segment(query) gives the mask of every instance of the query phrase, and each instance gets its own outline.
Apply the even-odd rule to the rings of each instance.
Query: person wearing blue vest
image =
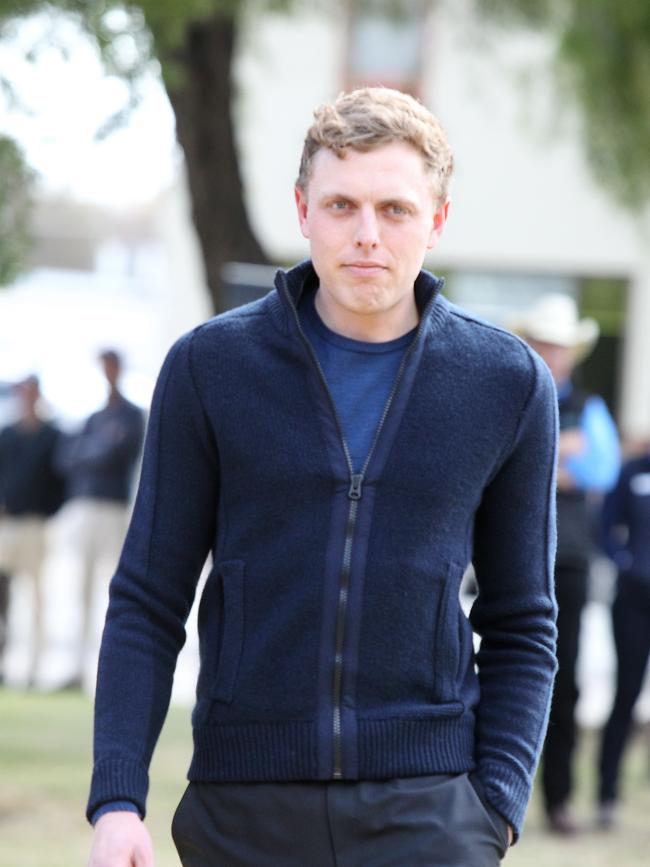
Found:
[[[311,259],[277,276],[275,289],[261,300],[218,316],[176,341],[163,366],[151,409],[140,486],[124,548],[111,587],[99,667],[95,717],[94,768],[87,814],[95,829],[90,867],[152,866],[152,845],[144,821],[150,759],[168,707],[174,668],[202,565],[211,554],[211,569],[199,604],[200,669],[193,715],[194,749],[187,788],[172,822],[173,837],[184,867],[316,867],[386,865],[495,866],[521,830],[545,730],[555,669],[556,605],[554,600],[556,393],[547,366],[518,338],[455,307],[441,293],[442,281],[422,269],[425,254],[436,246],[447,220],[453,155],[438,119],[411,97],[387,88],[363,88],[318,108],[306,137],[295,193],[300,228],[309,243]],[[468,618],[459,604],[459,582],[472,561],[480,590]],[[482,640],[475,652],[473,630]]]
[[[595,500],[599,506],[603,495],[615,483],[620,463],[620,449],[616,427],[603,399],[597,395],[585,393],[572,380],[573,371],[595,347],[599,332],[598,322],[591,318],[579,318],[577,303],[572,297],[561,293],[549,293],[542,296],[526,314],[512,323],[513,329],[522,335],[549,366],[558,390],[560,432],[557,480],[557,506],[558,528],[555,582],[558,607],[558,633],[557,654],[559,666],[552,699],[548,731],[542,758],[542,789],[548,829],[558,835],[573,835],[581,829],[570,804],[574,785],[572,769],[576,742],[575,712],[579,694],[576,673],[583,610],[587,600],[590,563],[594,548]]]

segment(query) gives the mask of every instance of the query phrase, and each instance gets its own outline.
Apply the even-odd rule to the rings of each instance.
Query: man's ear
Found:
[[[302,235],[308,239],[309,235],[308,222],[307,218],[308,212],[308,202],[306,194],[302,189],[296,186],[294,190],[294,193],[298,216],[299,223]]]
[[[427,246],[427,250],[435,248],[441,236],[446,224],[448,217],[451,200],[447,198],[444,203],[437,208],[434,214],[429,238]]]

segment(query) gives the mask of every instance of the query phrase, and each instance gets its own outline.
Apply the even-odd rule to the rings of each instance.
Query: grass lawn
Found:
[[[0,689],[0,867],[83,867],[88,860],[92,831],[84,816],[92,754],[92,704],[89,698],[73,694],[53,694],[23,693]],[[169,831],[172,814],[184,790],[184,776],[190,759],[189,709],[171,708],[151,769],[151,795],[148,805],[148,825],[154,840],[157,867],[180,867]]]
[[[83,816],[90,770],[92,705],[88,698],[69,694],[48,695],[0,690],[0,867],[81,867],[86,863],[92,834]],[[647,739],[638,738],[629,752],[625,780],[626,803],[622,811],[620,828],[608,835],[591,831],[572,841],[557,840],[544,833],[539,805],[534,798],[523,839],[509,854],[505,863],[513,867],[646,867],[650,862],[650,747]],[[184,775],[190,758],[189,709],[171,708],[152,766],[148,824],[154,839],[157,867],[179,867],[169,832],[171,817],[184,788]],[[590,795],[594,785],[593,760],[595,737],[588,735],[582,738],[579,775],[581,785],[576,809],[588,822],[592,819]]]

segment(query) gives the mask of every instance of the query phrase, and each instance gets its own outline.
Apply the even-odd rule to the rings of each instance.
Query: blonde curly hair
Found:
[[[306,133],[296,186],[306,194],[315,154],[322,148],[327,148],[343,159],[348,148],[363,152],[394,142],[405,142],[411,145],[422,155],[426,167],[431,174],[434,199],[439,206],[446,200],[453,167],[453,157],[445,131],[436,117],[423,105],[410,95],[385,87],[365,87],[340,95],[334,102],[321,105],[314,112],[314,122]]]

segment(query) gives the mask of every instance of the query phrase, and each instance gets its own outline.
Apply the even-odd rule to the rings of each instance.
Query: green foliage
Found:
[[[32,173],[25,164],[22,153],[16,144],[9,138],[0,136],[0,287],[9,284],[23,269],[30,244],[28,225],[31,202]]]
[[[582,314],[596,319],[600,326],[602,335],[621,336],[624,331],[626,319],[627,281],[622,279],[598,277],[585,279],[582,283],[580,295],[580,308]]]
[[[73,16],[84,30],[96,41],[108,73],[119,76],[130,85],[130,99],[123,109],[107,121],[99,133],[100,139],[122,123],[139,100],[138,85],[143,73],[152,68],[152,63],[158,64],[166,87],[175,87],[182,83],[184,71],[180,53],[192,24],[204,22],[213,17],[238,18],[245,14],[254,14],[259,11],[284,11],[292,5],[293,0],[141,0],[135,3],[128,0],[0,0],[0,38],[17,18],[23,18],[38,12],[63,13]]]
[[[415,12],[420,11],[425,12],[427,7],[435,4],[436,0],[355,0],[354,5],[355,8],[368,14],[384,17],[398,21],[406,16],[410,16]]]
[[[214,16],[236,18],[252,8],[282,11],[291,5],[291,0],[141,0],[135,3],[128,0],[0,0],[0,25],[17,17],[24,17],[43,10],[61,11],[74,15],[89,34],[97,39],[110,71],[128,78],[137,75],[153,56],[164,64],[184,42],[188,28],[194,23],[205,21]]]
[[[477,11],[487,20],[506,25],[526,25],[551,32],[557,39],[557,68],[559,85],[573,97],[581,112],[585,152],[598,180],[628,207],[642,209],[650,200],[650,2],[646,0],[476,0]],[[214,16],[238,18],[267,10],[288,10],[293,0],[141,0],[137,3],[126,0],[0,0],[0,36],[13,19],[47,9],[72,13],[97,42],[109,72],[119,75],[132,84],[131,102],[102,130],[107,133],[137,101],[137,81],[154,60],[158,61],[167,87],[175,87],[182,81],[183,69],[181,51],[191,24],[205,21]],[[396,14],[412,3],[432,3],[436,0],[358,0],[372,8],[388,9]]]
[[[478,9],[485,17],[506,25],[520,25],[525,24],[534,26],[547,25],[553,17],[553,10],[556,4],[551,0],[478,0],[477,5]]]
[[[548,30],[557,37],[557,67],[559,84],[577,101],[583,120],[583,136],[586,153],[596,177],[620,202],[633,209],[641,209],[650,202],[650,3],[646,0],[479,0],[476,5],[480,13],[487,18],[506,25],[523,24]]]
[[[0,0],[0,19],[8,19],[19,16],[26,16],[38,11],[46,4],[41,0]]]

